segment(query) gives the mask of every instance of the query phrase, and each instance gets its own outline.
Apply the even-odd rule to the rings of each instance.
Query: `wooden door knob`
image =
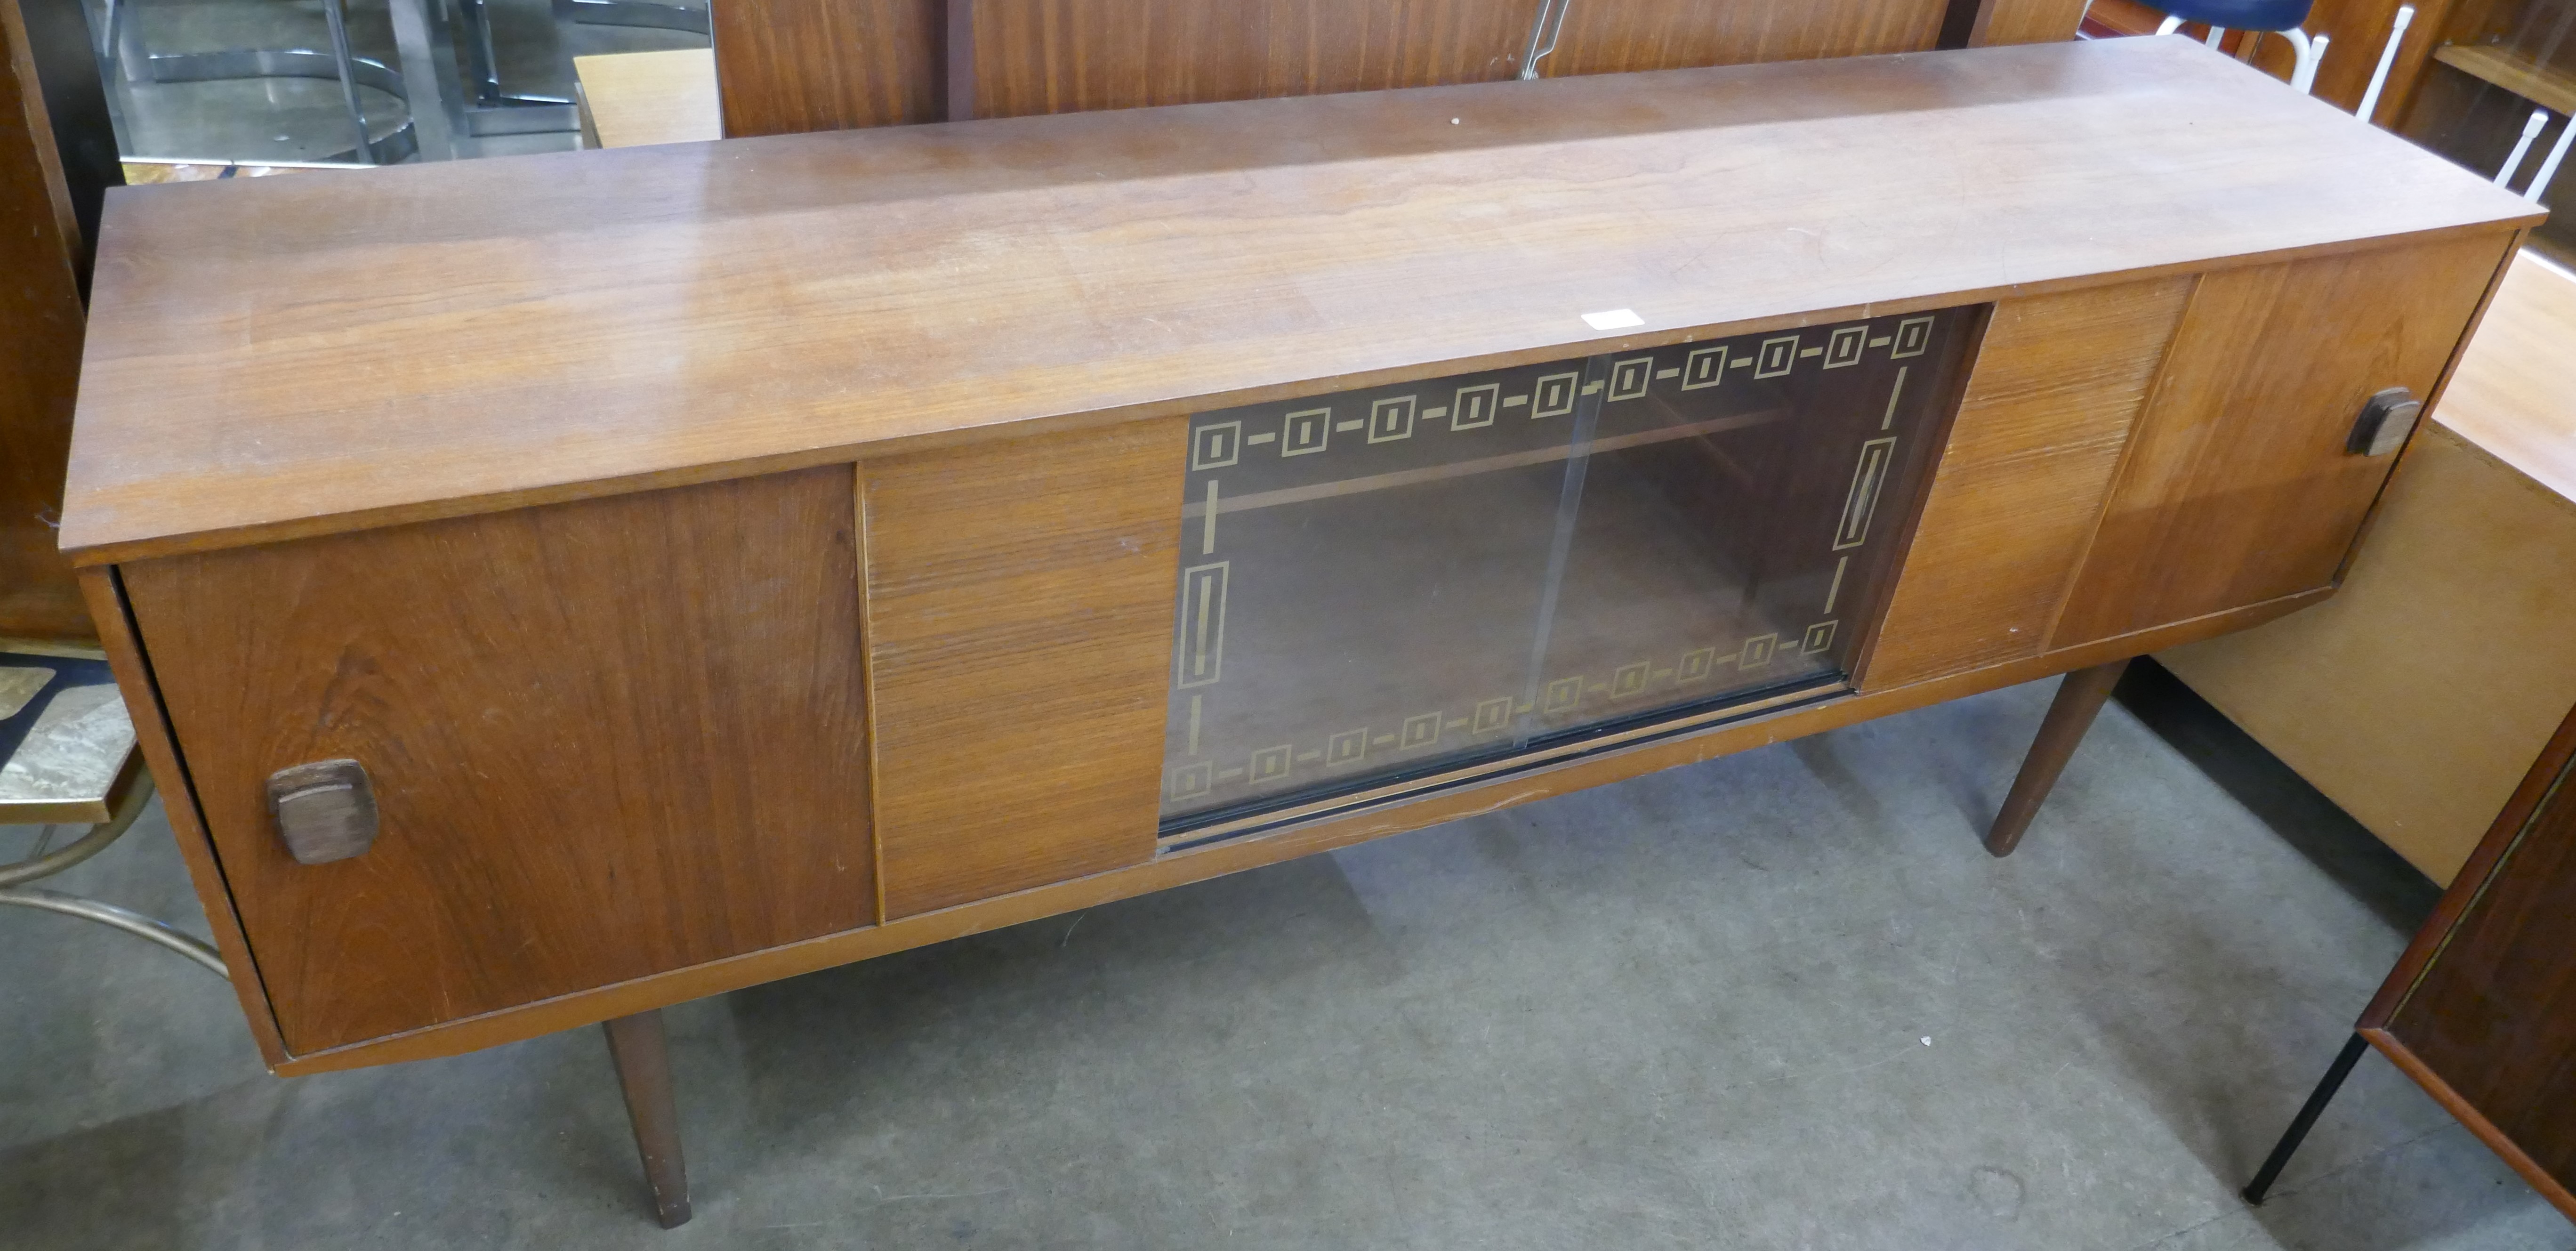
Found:
[[[294,860],[309,866],[356,857],[369,849],[378,832],[378,816],[369,778],[357,760],[341,759],[300,764],[276,771],[268,780],[269,805],[280,834]]]

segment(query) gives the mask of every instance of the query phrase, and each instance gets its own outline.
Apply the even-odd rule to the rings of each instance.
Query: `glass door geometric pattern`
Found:
[[[1166,840],[1221,822],[1331,797],[1838,679],[1881,601],[1898,541],[1950,404],[1977,310],[1955,309],[1529,365],[1198,414],[1190,422],[1162,810]]]

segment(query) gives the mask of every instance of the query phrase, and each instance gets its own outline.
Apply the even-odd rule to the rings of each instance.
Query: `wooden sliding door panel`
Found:
[[[1949,6],[1948,0],[1815,0],[1798,3],[1711,4],[1703,0],[1572,0],[1556,52],[1539,63],[1545,76],[1558,76],[1923,51],[1936,47]]]
[[[862,469],[877,814],[886,916],[901,917],[1144,861],[1155,849],[1185,446],[1185,419],[1176,417],[867,462]]]
[[[1500,80],[1515,75],[1537,8],[1537,0],[1197,0],[973,0],[976,116],[994,117]]]
[[[944,83],[946,0],[713,0],[710,11],[724,135],[731,137],[792,133],[943,120],[945,116]]]
[[[2331,585],[2396,457],[2348,454],[2344,445],[2367,398],[2383,388],[2407,386],[2419,397],[2431,397],[2511,245],[2508,236],[2488,235],[2209,274],[2202,278],[2051,646],[2069,646]]]
[[[135,563],[122,567],[134,615],[288,1050],[315,1051],[869,924],[874,920],[854,510],[848,468],[835,467]],[[268,812],[267,779],[285,766],[341,758],[358,760],[372,783],[382,832],[353,859],[307,865],[291,859]]]
[[[2171,277],[2002,302],[1997,304],[1877,640],[1858,677],[1863,690],[1881,689],[2037,655],[2098,519],[2122,451],[2185,307],[2192,279]]]

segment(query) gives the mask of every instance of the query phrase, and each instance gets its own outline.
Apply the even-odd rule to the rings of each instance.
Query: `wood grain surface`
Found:
[[[997,117],[1504,80],[1515,75],[1537,7],[1536,0],[1270,0],[1258,3],[1209,3],[1205,0],[974,0],[975,117]]]
[[[2084,556],[2123,452],[2184,311],[2192,279],[2166,278],[2000,303],[1995,310],[1874,648],[1856,673],[1861,689],[1874,690],[2039,654]]]
[[[2418,935],[2361,1021],[2365,1033],[2502,1155],[2566,1216],[2576,1217],[2576,1120],[2566,1113],[2576,1102],[2576,964],[2565,957],[2576,940],[2576,912],[2566,905],[2576,886],[2576,786],[2568,785],[2576,760],[2576,713],[2570,713],[2538,758],[2468,866]]]
[[[738,136],[1502,80],[1518,74],[1540,0],[741,0],[716,17],[727,134]],[[1953,46],[2071,40],[2081,0],[1844,0],[1713,6],[1680,0],[1586,0],[1574,8],[1543,73],[1554,76],[1922,51],[1934,48],[1947,12],[1967,8],[1980,33]],[[951,16],[965,23],[963,40],[948,33]]]
[[[0,220],[8,224],[0,233],[0,637],[63,641],[95,638],[69,564],[57,550],[55,530],[71,433],[84,315],[74,269],[77,229],[14,3],[0,11]]]
[[[845,466],[139,564],[122,570],[142,639],[289,1052],[323,1049],[872,923],[874,910],[852,489]],[[311,867],[290,859],[266,812],[265,779],[288,764],[354,757],[372,778],[383,831],[364,856]]]
[[[721,126],[712,52],[703,48],[673,50],[595,55],[572,58],[583,107],[597,147],[622,147],[720,138]]]
[[[2518,254],[2448,387],[2441,408],[2441,420],[2470,442],[2562,499],[2576,501],[2576,405],[2567,402],[2576,390],[2576,304],[2576,275],[2527,249]]]
[[[953,938],[1160,890],[1753,748],[2245,628],[2316,603],[2323,595],[2307,595],[1945,678],[1812,704],[1562,764],[1492,785],[1443,792],[1253,838],[1232,840],[1009,895],[897,919],[887,923],[616,984],[528,1006],[287,1061],[276,1071],[290,1075],[457,1054]],[[1963,848],[1974,833],[1962,828]]]
[[[947,0],[721,0],[709,8],[725,136],[746,137],[933,121],[945,117],[945,25]]]
[[[78,583],[135,727],[138,745],[154,779],[171,830],[254,1041],[268,1065],[274,1066],[288,1059],[261,972],[253,958],[226,877],[206,828],[190,775],[184,767],[149,664],[139,644],[116,570],[109,567],[77,570]]]
[[[2446,419],[2418,434],[2392,477],[2368,534],[2333,600],[2264,627],[2162,654],[2159,661],[2328,798],[2439,884],[2452,881],[2576,696],[2576,581],[2576,502],[2537,485],[2453,432],[2446,423],[2469,407],[2466,384],[2502,322],[2501,306],[2490,313],[2442,408]]]
[[[1891,311],[2349,247],[2387,234],[2507,230],[2537,217],[2529,203],[2187,41],[2126,40],[1228,103],[127,189],[113,195],[66,505],[64,543],[89,562],[507,507],[1112,418],[1147,416],[1690,337],[1705,327]],[[1623,307],[1645,326],[1606,340],[1580,314]]]
[[[1154,854],[1187,432],[1176,419],[870,462],[862,467],[875,789],[886,917],[902,917],[1142,861]]]
[[[2396,458],[2352,455],[2344,447],[2364,402],[2382,387],[2406,387],[2421,398],[2433,397],[2507,255],[2511,240],[2487,236],[2211,274],[2199,282],[2079,579],[2051,640],[2053,645],[2088,641],[2332,584]]]
[[[1949,6],[1946,0],[1823,0],[1811,3],[1748,3],[1712,5],[1699,0],[1574,0],[1567,12],[1557,52],[1539,62],[1543,75],[1560,76],[1925,51],[1936,47]]]

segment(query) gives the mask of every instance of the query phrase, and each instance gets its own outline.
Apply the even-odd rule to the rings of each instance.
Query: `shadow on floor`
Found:
[[[2130,666],[2115,690],[2115,698],[2147,727],[2269,827],[2312,864],[2394,928],[2411,933],[2429,916],[2443,890],[2155,661],[2142,657]]]

